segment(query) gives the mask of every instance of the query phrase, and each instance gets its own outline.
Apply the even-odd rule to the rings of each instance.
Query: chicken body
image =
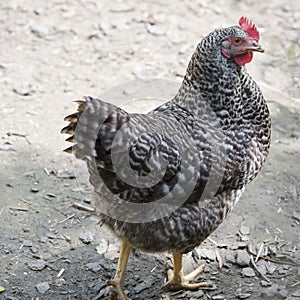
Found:
[[[259,87],[240,64],[241,57],[235,61],[235,55],[227,55],[226,48],[231,54],[238,50],[229,47],[225,41],[239,38],[249,43],[251,33],[237,25],[229,28],[216,30],[201,41],[193,54],[180,89],[173,99],[147,114],[131,114],[111,104],[89,97],[79,103],[78,112],[65,118],[71,123],[61,131],[73,134],[69,141],[76,142],[72,149],[77,158],[86,160],[95,195],[95,206],[98,210],[101,219],[123,242],[123,252],[128,256],[132,247],[147,251],[156,252],[169,251],[175,253],[174,259],[181,260],[181,254],[189,252],[203,241],[214,231],[236,204],[245,188],[256,177],[268,154],[270,142],[270,121],[268,109]],[[113,293],[110,299],[127,299],[123,291],[124,267],[121,260],[113,286],[121,275],[121,288]],[[253,41],[253,49],[246,52],[260,51]],[[239,47],[235,39],[233,46]],[[180,286],[188,288],[192,286]]]

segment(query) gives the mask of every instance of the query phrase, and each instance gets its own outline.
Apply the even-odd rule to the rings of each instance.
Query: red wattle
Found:
[[[240,66],[244,66],[246,63],[250,63],[251,62],[253,57],[253,53],[252,52],[248,52],[248,53],[241,55],[235,57],[234,59],[236,63]]]

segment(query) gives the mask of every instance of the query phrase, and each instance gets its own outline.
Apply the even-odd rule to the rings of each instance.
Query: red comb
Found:
[[[242,29],[247,33],[249,37],[257,42],[259,41],[259,33],[256,27],[252,22],[252,21],[247,18],[243,16],[239,19],[239,24]]]

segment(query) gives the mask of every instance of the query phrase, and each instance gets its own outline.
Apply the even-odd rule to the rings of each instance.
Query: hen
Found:
[[[259,87],[245,70],[244,65],[252,60],[254,51],[264,52],[259,43],[259,32],[253,23],[245,17],[240,17],[239,25],[213,31],[200,42],[192,56],[179,91],[173,99],[147,114],[131,114],[111,104],[88,96],[79,103],[77,112],[64,118],[71,123],[61,131],[73,135],[66,140],[75,143],[67,152],[74,152],[76,157],[86,161],[90,177],[90,181],[94,188],[95,204],[101,220],[122,240],[118,265],[114,279],[109,282],[111,286],[110,299],[129,299],[124,292],[124,279],[127,262],[132,247],[151,252],[171,251],[175,262],[173,276],[163,288],[184,289],[195,289],[208,286],[206,282],[190,283],[202,271],[200,267],[187,276],[183,276],[182,263],[182,255],[200,244],[214,231],[236,204],[245,188],[257,175],[268,155],[270,142],[270,120],[268,108]]]

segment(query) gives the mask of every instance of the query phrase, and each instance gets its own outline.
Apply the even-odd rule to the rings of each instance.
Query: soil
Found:
[[[192,253],[185,256],[184,261],[187,272],[205,262],[205,270],[199,278],[212,283],[213,288],[191,292],[163,292],[159,289],[166,281],[166,267],[171,264],[168,254],[145,254],[134,250],[129,261],[125,285],[131,299],[300,299],[300,79],[299,75],[300,39],[300,10],[297,1],[288,0],[284,2],[276,0],[270,2],[249,0],[193,1],[119,1],[114,3],[106,0],[71,1],[5,0],[0,2],[0,106],[1,110],[0,145],[0,251],[1,255],[0,274],[0,299],[12,300],[35,299],[109,299],[106,281],[113,276],[117,262],[119,243],[107,229],[99,226],[91,201],[91,191],[84,166],[61,151],[67,146],[59,130],[64,126],[63,117],[74,111],[75,105],[72,101],[87,95],[97,96],[124,81],[145,77],[166,78],[179,85],[192,52],[201,38],[215,28],[235,25],[240,16],[245,15],[254,20],[260,31],[265,53],[256,55],[247,69],[261,87],[270,107],[273,128],[271,153],[266,164],[257,178],[248,188],[233,212],[214,234]],[[150,103],[138,109],[148,110]],[[171,98],[174,90],[164,93]]]

